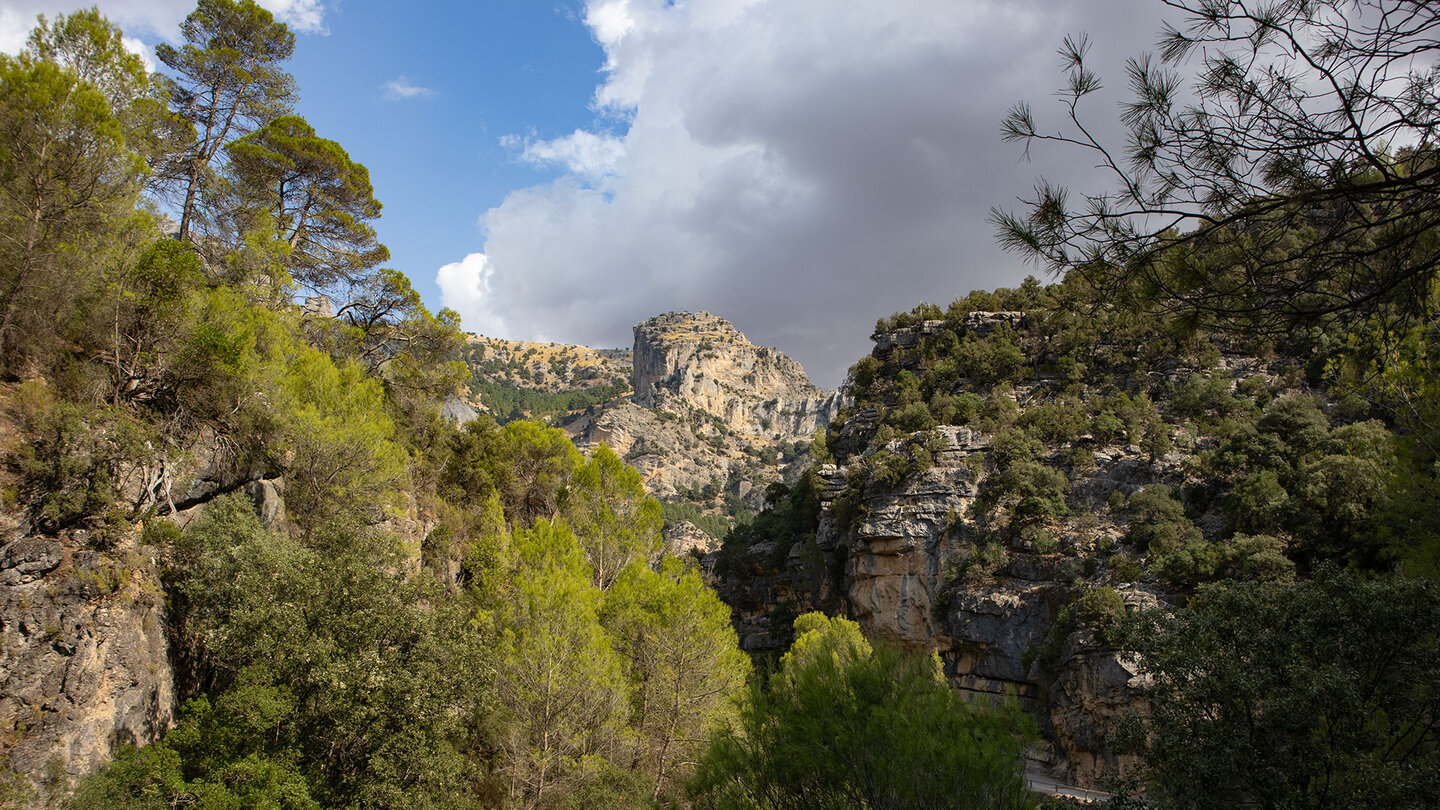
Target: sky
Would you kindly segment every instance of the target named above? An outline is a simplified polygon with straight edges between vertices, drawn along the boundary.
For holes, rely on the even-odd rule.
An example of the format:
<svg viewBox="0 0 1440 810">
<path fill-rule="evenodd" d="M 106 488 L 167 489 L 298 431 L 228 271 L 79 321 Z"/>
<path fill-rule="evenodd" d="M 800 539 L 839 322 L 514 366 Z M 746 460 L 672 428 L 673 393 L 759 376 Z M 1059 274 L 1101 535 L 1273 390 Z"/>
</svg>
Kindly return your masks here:
<svg viewBox="0 0 1440 810">
<path fill-rule="evenodd" d="M 1088 34 L 1106 91 L 1090 108 L 1098 133 L 1120 144 L 1116 118 L 1125 59 L 1153 48 L 1165 9 L 1157 0 L 413 0 L 259 0 L 298 33 L 289 67 L 301 88 L 297 112 L 367 167 L 384 210 L 376 231 L 432 309 L 453 308 L 468 331 L 505 338 L 629 347 L 632 325 L 661 312 L 706 310 L 730 319 L 753 341 L 796 357 L 819 385 L 838 386 L 850 365 L 869 351 L 874 320 L 925 301 L 943 306 L 973 290 L 1013 285 L 1039 270 L 998 249 L 987 215 L 993 207 L 1014 207 L 1041 176 L 1087 188 L 1105 187 L 1084 155 L 1058 148 L 1023 149 L 1000 139 L 1000 122 L 1016 101 L 1031 101 L 1042 123 L 1059 124 L 1060 44 L 1065 35 Z M 134 49 L 153 59 L 153 45 L 174 39 L 193 3 L 182 0 L 99 0 L 99 10 L 122 27 Z M 0 51 L 17 51 L 38 13 L 65 13 L 83 5 L 69 0 L 0 0 Z"/>
</svg>

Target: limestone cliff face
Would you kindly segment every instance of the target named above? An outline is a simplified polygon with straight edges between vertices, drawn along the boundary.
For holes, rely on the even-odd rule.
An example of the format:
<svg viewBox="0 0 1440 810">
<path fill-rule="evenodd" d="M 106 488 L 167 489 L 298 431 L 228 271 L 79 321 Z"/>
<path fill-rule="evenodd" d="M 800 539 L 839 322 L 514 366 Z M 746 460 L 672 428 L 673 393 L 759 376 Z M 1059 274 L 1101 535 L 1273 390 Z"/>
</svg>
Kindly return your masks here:
<svg viewBox="0 0 1440 810">
<path fill-rule="evenodd" d="M 817 468 L 822 516 L 812 550 L 797 546 L 777 562 L 777 549 L 763 543 L 749 550 L 742 573 L 722 579 L 721 594 L 734 606 L 742 647 L 754 653 L 781 653 L 789 638 L 775 635 L 776 609 L 788 616 L 814 609 L 846 615 L 860 623 L 865 632 L 920 651 L 938 650 L 953 684 L 967 691 L 1000 697 L 1012 694 L 1037 715 L 1059 754 L 1058 766 L 1076 783 L 1095 785 L 1106 768 L 1127 763 L 1110 745 L 1109 737 L 1124 712 L 1143 710 L 1143 693 L 1134 668 L 1084 630 L 1056 639 L 1057 618 L 1079 573 L 1078 560 L 1060 553 L 1037 553 L 1020 544 L 1005 549 L 1009 559 L 993 577 L 957 582 L 947 563 L 987 542 L 987 534 L 970 515 L 985 480 L 989 437 L 966 427 L 940 427 L 932 465 L 892 487 L 871 480 L 856 494 L 848 487 L 846 470 L 829 464 Z M 1139 452 L 1118 451 L 1085 480 L 1101 504 L 1111 491 L 1129 492 L 1156 481 L 1173 480 L 1179 466 L 1152 465 Z M 1157 604 L 1152 586 L 1128 585 L 1117 589 L 1128 604 Z M 1124 530 L 1104 521 L 1073 540 L 1092 542 Z M 1043 667 L 1035 652 L 1046 644 L 1060 643 L 1060 657 Z"/>
<path fill-rule="evenodd" d="M 741 434 L 777 439 L 808 438 L 832 419 L 844 402 L 839 392 L 821 390 L 812 384 L 799 363 L 773 348 L 755 346 L 727 320 L 703 311 L 696 313 L 671 313 L 653 318 L 634 327 L 633 384 L 637 405 L 673 411 L 701 410 L 720 419 L 730 429 Z"/>
<path fill-rule="evenodd" d="M 815 538 L 794 540 L 788 549 L 769 541 L 713 554 L 721 594 L 733 607 L 742 647 L 756 654 L 779 654 L 789 642 L 786 621 L 811 609 L 855 618 L 867 633 L 919 651 L 939 651 L 953 684 L 980 695 L 1014 695 L 1039 718 L 1065 780 L 1095 786 L 1106 769 L 1128 764 L 1110 740 L 1122 715 L 1145 711 L 1144 683 L 1134 662 L 1125 660 L 1093 631 L 1064 618 L 1067 605 L 1093 588 L 1111 586 L 1128 608 L 1161 606 L 1177 596 L 1153 577 L 1120 574 L 1114 551 L 1132 519 L 1122 504 L 1145 485 L 1164 484 L 1179 490 L 1187 481 L 1186 455 L 1177 451 L 1153 455 L 1123 441 L 1103 443 L 1086 436 L 1079 447 L 1046 446 L 1037 461 L 1066 475 L 1068 507 L 1047 523 L 1044 534 L 1009 532 L 1005 510 L 982 500 L 997 471 L 991 436 L 973 425 L 945 425 L 876 442 L 885 405 L 865 404 L 842 416 L 829 445 L 846 464 L 816 466 L 813 481 L 820 505 Z M 927 321 L 876 335 L 875 358 L 892 366 L 920 368 L 910 350 L 955 324 Z M 981 392 L 1010 399 L 1021 423 L 1032 404 L 1043 402 L 1049 381 L 1038 378 Z M 1272 369 L 1254 358 L 1224 355 L 1213 373 L 1232 384 L 1256 375 L 1279 379 Z M 962 340 L 1020 324 L 1019 312 L 979 312 L 964 319 Z M 881 454 L 900 461 L 909 454 L 925 458 L 894 477 L 875 475 Z M 1208 535 L 1220 529 L 1218 497 L 1194 520 Z M 999 557 L 988 571 L 960 573 L 982 547 Z M 1174 369 L 1147 376 L 1159 392 L 1189 372 Z M 971 390 L 962 373 L 956 392 Z M 1181 432 L 1176 441 L 1201 449 Z"/>
<path fill-rule="evenodd" d="M 136 545 L 136 532 L 128 532 L 115 547 L 103 552 L 87 549 L 88 532 L 76 531 L 62 537 L 14 536 L 0 550 L 0 721 L 0 764 L 29 785 L 28 807 L 41 807 L 66 794 L 75 780 L 101 768 L 121 744 L 141 746 L 156 741 L 171 725 L 177 708 L 165 631 L 166 619 L 154 548 Z"/>
<path fill-rule="evenodd" d="M 564 426 L 581 448 L 604 442 L 643 473 L 649 493 L 661 499 L 697 503 L 713 514 L 721 502 L 753 509 L 763 506 L 766 489 L 772 483 L 794 484 L 809 462 L 809 442 L 817 430 L 827 425 L 847 400 L 840 394 L 813 386 L 800 364 L 772 348 L 755 346 L 728 321 L 706 312 L 665 314 L 636 325 L 632 362 L 633 394 L 591 409 Z"/>
</svg>

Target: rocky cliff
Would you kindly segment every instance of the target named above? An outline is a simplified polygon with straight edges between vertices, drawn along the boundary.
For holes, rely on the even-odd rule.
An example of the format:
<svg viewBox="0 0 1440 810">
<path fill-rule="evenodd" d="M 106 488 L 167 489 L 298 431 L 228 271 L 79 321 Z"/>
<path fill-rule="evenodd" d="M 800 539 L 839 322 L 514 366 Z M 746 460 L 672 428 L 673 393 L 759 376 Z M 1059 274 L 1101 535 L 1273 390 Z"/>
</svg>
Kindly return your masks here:
<svg viewBox="0 0 1440 810">
<path fill-rule="evenodd" d="M 1144 711 L 1143 678 L 1104 640 L 1107 617 L 1097 606 L 1112 601 L 1111 611 L 1161 605 L 1182 593 L 1158 543 L 1146 548 L 1126 541 L 1141 515 L 1127 506 L 1139 491 L 1178 493 L 1196 543 L 1217 543 L 1225 525 L 1214 483 L 1199 480 L 1200 460 L 1222 440 L 1181 393 L 1204 386 L 1216 403 L 1249 403 L 1242 389 L 1268 399 L 1299 387 L 1295 359 L 1260 360 L 1219 344 L 1203 343 L 1194 357 L 1163 355 L 1173 347 L 1138 348 L 1139 336 L 1100 335 L 1111 347 L 1091 349 L 1089 379 L 1067 379 L 1055 357 L 1056 336 L 1049 313 L 966 311 L 947 318 L 912 318 L 877 331 L 874 353 L 852 369 L 851 383 L 860 400 L 832 424 L 829 445 L 840 463 L 815 466 L 794 510 L 814 509 L 810 533 L 754 538 L 711 555 L 722 595 L 733 606 L 743 648 L 760 655 L 783 652 L 794 615 L 816 609 L 857 619 L 866 632 L 921 651 L 938 650 L 953 682 L 964 690 L 992 696 L 1014 695 L 1039 718 L 1063 780 L 1095 786 L 1105 770 L 1131 761 L 1117 752 L 1111 736 L 1124 713 Z"/>
<path fill-rule="evenodd" d="M 100 552 L 89 547 L 89 532 L 75 531 L 58 538 L 35 535 L 12 536 L 0 549 L 0 734 L 0 754 L 19 806 L 46 807 L 52 798 L 64 796 L 73 781 L 108 763 L 117 745 L 144 745 L 156 740 L 170 727 L 176 708 L 166 634 L 165 611 L 154 548 L 136 544 L 137 532 L 126 530 L 116 546 Z"/>
<path fill-rule="evenodd" d="M 706 312 L 669 313 L 636 325 L 632 377 L 634 394 L 591 409 L 565 426 L 581 448 L 603 441 L 644 474 L 648 491 L 662 500 L 698 506 L 704 511 L 731 516 L 763 507 L 766 490 L 773 483 L 793 483 L 810 461 L 809 440 L 832 419 L 846 401 L 839 393 L 814 387 L 800 364 L 775 349 L 754 345 L 728 321 Z"/>
<path fill-rule="evenodd" d="M 777 440 L 809 438 L 832 419 L 843 403 L 840 393 L 814 387 L 799 363 L 773 348 L 755 346 L 727 320 L 703 311 L 696 313 L 668 313 L 636 325 L 633 355 L 633 386 L 637 405 L 683 414 L 694 409 L 708 413 L 737 434 Z"/>
</svg>

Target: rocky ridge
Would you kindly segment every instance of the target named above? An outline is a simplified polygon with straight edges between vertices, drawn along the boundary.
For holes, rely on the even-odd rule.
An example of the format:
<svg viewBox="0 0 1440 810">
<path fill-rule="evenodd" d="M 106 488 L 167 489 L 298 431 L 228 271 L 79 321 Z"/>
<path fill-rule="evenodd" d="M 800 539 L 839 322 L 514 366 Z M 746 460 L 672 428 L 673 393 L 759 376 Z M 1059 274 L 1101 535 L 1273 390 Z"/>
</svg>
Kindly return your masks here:
<svg viewBox="0 0 1440 810">
<path fill-rule="evenodd" d="M 669 313 L 636 325 L 633 358 L 635 402 L 641 406 L 679 413 L 697 409 L 718 418 L 727 429 L 744 436 L 776 440 L 808 438 L 832 419 L 844 402 L 841 394 L 813 386 L 799 363 L 773 348 L 755 346 L 728 321 L 703 311 L 696 313 Z"/>
<path fill-rule="evenodd" d="M 622 348 L 598 349 L 580 345 L 532 341 L 519 341 L 469 334 L 463 351 L 467 364 L 485 379 L 552 393 L 585 388 L 629 378 L 631 371 L 631 350 Z"/>
</svg>

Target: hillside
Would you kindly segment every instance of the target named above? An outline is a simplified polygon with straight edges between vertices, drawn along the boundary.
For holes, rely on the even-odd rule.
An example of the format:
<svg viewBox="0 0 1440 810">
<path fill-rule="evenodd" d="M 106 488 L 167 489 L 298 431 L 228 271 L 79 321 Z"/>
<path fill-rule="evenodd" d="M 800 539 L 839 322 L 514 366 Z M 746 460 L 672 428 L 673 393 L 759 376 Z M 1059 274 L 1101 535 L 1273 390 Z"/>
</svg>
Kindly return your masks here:
<svg viewBox="0 0 1440 810">
<path fill-rule="evenodd" d="M 1073 784 L 1096 786 L 1109 770 L 1137 762 L 1115 743 L 1121 717 L 1144 709 L 1147 676 L 1110 641 L 1125 614 L 1177 604 L 1204 582 L 1288 582 L 1334 560 L 1365 567 L 1384 555 L 1373 541 L 1397 515 L 1389 483 L 1403 465 L 1390 446 L 1391 429 L 1363 401 L 1331 394 L 1310 338 L 1241 341 L 1202 332 L 1176 338 L 1162 318 L 1126 313 L 1093 301 L 1079 285 L 1030 286 L 971 295 L 944 311 L 929 304 L 877 324 L 874 351 L 851 369 L 849 390 L 856 400 L 835 418 L 827 435 L 833 463 L 818 464 L 786 499 L 729 538 L 714 560 L 721 592 L 734 608 L 743 647 L 755 654 L 778 654 L 790 643 L 789 621 L 812 608 L 855 618 L 867 634 L 942 655 L 949 678 L 964 690 L 992 696 L 1015 694 L 1040 720 L 1059 774 Z"/>
<path fill-rule="evenodd" d="M 648 492 L 664 501 L 671 524 L 697 523 L 710 539 L 694 537 L 688 542 L 712 546 L 735 519 L 745 519 L 764 506 L 767 490 L 773 483 L 793 483 L 811 462 L 810 442 L 844 403 L 842 395 L 814 387 L 799 364 L 773 348 L 755 346 L 728 321 L 706 312 L 663 314 L 635 326 L 633 395 L 588 410 L 564 427 L 582 449 L 605 443 L 643 474 Z"/>
<path fill-rule="evenodd" d="M 630 390 L 631 352 L 623 349 L 594 349 L 579 345 L 509 340 L 476 335 L 468 334 L 460 356 L 470 372 L 462 395 L 451 400 L 447 412 L 454 421 L 463 422 L 475 413 L 489 413 L 502 422 L 518 419 L 561 419 L 596 404 L 618 397 Z"/>
</svg>

